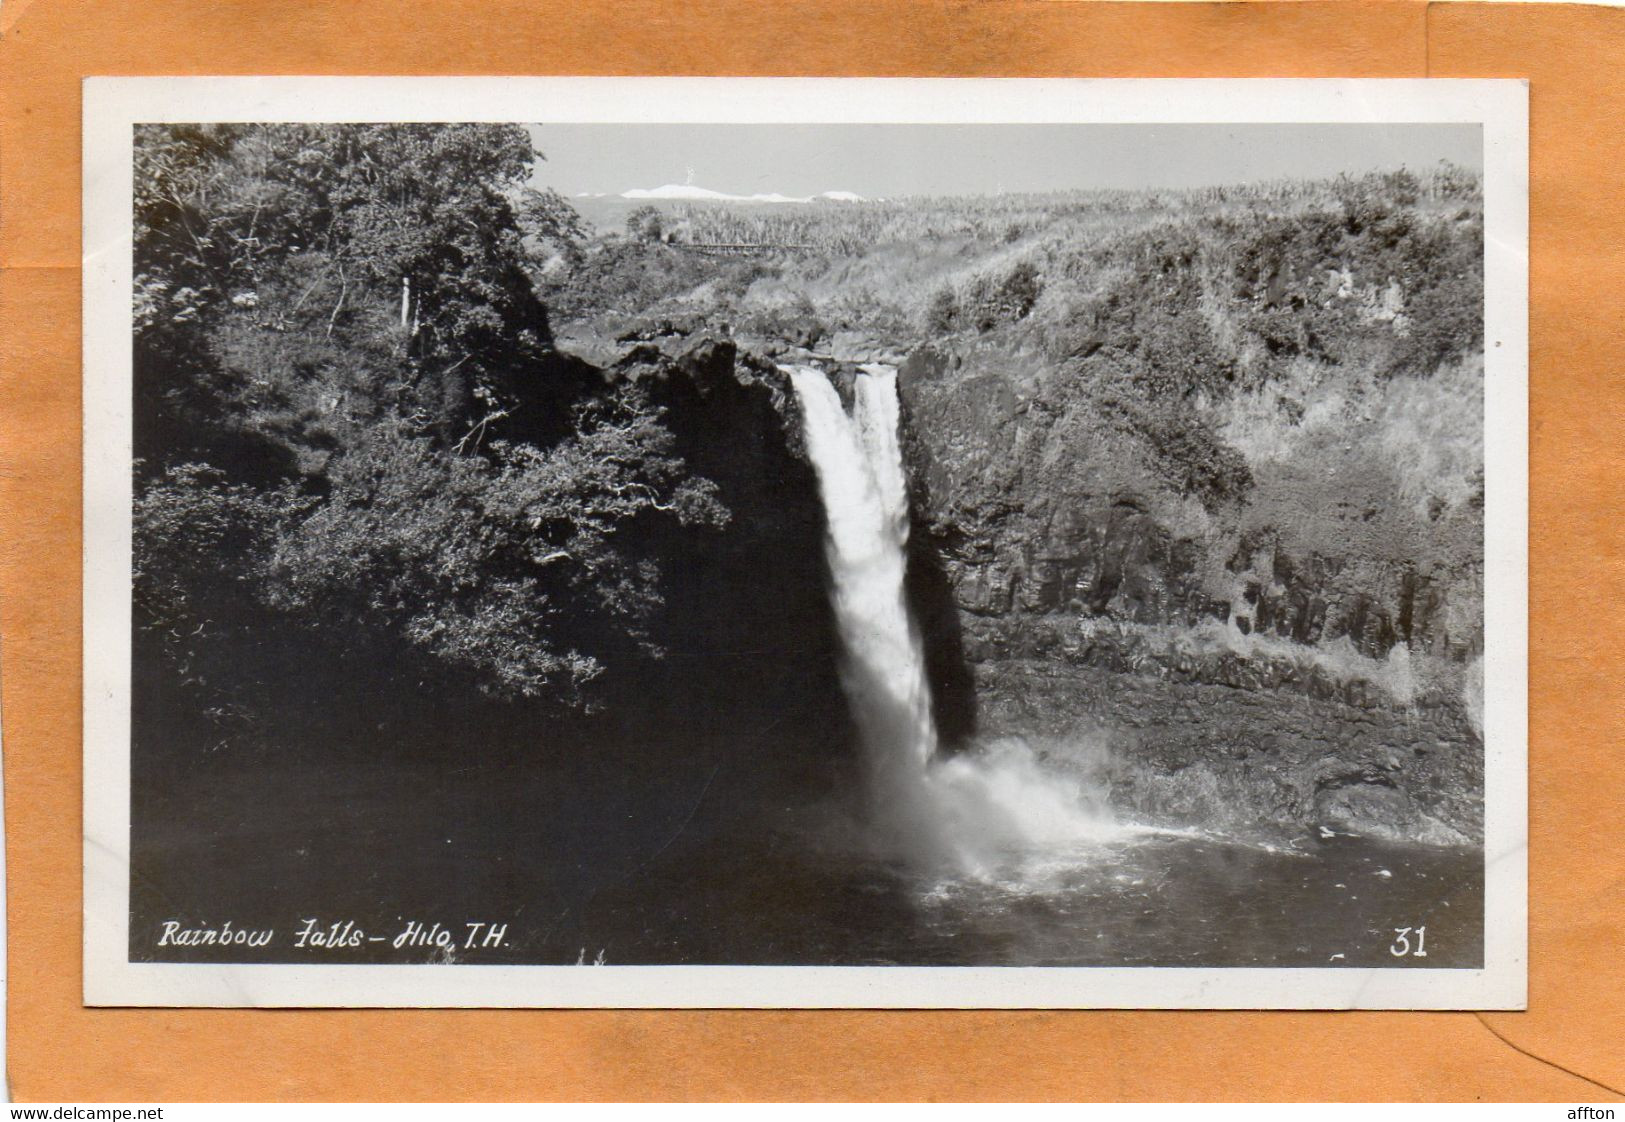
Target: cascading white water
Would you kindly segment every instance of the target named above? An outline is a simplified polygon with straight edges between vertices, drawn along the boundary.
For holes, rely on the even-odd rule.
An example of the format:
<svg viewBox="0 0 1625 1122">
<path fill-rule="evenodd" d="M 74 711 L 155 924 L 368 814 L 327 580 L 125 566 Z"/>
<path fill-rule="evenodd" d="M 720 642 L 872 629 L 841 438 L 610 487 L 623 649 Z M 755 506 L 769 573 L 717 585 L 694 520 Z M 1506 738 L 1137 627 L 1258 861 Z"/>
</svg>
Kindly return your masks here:
<svg viewBox="0 0 1625 1122">
<path fill-rule="evenodd" d="M 907 484 L 899 441 L 899 405 L 896 370 L 869 364 L 855 380 L 853 412 L 849 417 L 834 386 L 819 368 L 785 366 L 802 409 L 806 447 L 817 474 L 828 527 L 826 549 L 832 577 L 831 600 L 843 646 L 842 683 L 852 705 L 869 768 L 872 815 L 885 845 L 916 861 L 987 876 L 1017 853 L 1022 861 L 1037 849 L 1051 850 L 1098 838 L 1114 829 L 1101 799 L 1088 799 L 1075 782 L 1045 770 L 1023 741 L 1005 739 L 975 755 L 939 760 L 924 653 L 906 598 L 905 582 L 909 516 Z"/>
<path fill-rule="evenodd" d="M 833 385 L 818 368 L 787 367 L 802 409 L 807 450 L 817 472 L 827 523 L 827 550 L 832 579 L 831 600 L 844 649 L 841 674 L 866 752 L 873 802 L 914 842 L 929 825 L 928 810 L 922 805 L 927 767 L 937 748 L 922 647 L 905 599 L 906 546 L 909 529 L 908 500 L 897 434 L 899 413 L 895 370 L 871 365 L 855 380 L 853 413 L 849 418 Z"/>
</svg>

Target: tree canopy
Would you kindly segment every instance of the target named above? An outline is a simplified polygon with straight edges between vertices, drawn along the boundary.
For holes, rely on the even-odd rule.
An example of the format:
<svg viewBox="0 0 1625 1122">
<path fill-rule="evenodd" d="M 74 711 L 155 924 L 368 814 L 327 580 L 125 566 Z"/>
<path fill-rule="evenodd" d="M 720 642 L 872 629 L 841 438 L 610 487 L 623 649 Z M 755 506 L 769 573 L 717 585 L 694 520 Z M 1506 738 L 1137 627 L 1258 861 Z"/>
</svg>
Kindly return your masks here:
<svg viewBox="0 0 1625 1122">
<path fill-rule="evenodd" d="M 615 652 L 651 650 L 645 623 L 661 602 L 659 559 L 639 555 L 624 527 L 639 519 L 713 525 L 726 517 L 710 483 L 687 472 L 659 412 L 635 385 L 607 386 L 585 396 L 559 391 L 548 318 L 527 274 L 538 244 L 572 245 L 581 223 L 565 201 L 528 183 L 538 153 L 517 125 L 148 125 L 137 130 L 135 153 L 136 592 L 138 625 L 157 638 L 198 689 L 229 675 L 230 651 L 267 626 L 322 632 L 340 647 L 399 652 L 469 673 L 487 692 L 578 701 Z"/>
</svg>

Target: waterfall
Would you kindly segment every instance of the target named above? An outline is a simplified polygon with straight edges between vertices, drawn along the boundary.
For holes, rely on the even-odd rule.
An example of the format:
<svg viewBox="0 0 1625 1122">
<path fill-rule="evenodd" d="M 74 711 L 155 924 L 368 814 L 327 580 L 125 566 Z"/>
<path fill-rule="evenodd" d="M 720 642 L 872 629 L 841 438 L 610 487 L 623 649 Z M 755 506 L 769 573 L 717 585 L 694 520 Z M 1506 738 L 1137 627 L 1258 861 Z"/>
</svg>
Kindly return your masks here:
<svg viewBox="0 0 1625 1122">
<path fill-rule="evenodd" d="M 869 771 L 872 802 L 919 828 L 925 825 L 926 808 L 921 805 L 927 767 L 936 753 L 936 733 L 921 641 L 908 608 L 904 587 L 909 519 L 907 489 L 898 437 L 899 410 L 895 370 L 871 365 L 855 380 L 853 412 L 849 417 L 833 385 L 818 368 L 787 368 L 802 409 L 807 450 L 816 470 L 827 521 L 827 555 L 832 580 L 831 601 L 843 647 L 841 680 L 852 706 Z"/>
<path fill-rule="evenodd" d="M 840 672 L 866 756 L 872 822 L 886 848 L 917 862 L 982 875 L 1011 854 L 1098 838 L 1111 821 L 1102 801 L 1043 768 L 1026 743 L 1007 737 L 972 755 L 940 760 L 922 642 L 906 600 L 905 581 L 910 523 L 906 476 L 899 441 L 899 404 L 896 369 L 878 364 L 860 367 L 850 416 L 830 380 L 817 367 L 784 366 L 801 407 L 806 448 L 816 472 L 827 523 L 826 553 L 832 582 L 830 598 L 843 649 Z"/>
</svg>

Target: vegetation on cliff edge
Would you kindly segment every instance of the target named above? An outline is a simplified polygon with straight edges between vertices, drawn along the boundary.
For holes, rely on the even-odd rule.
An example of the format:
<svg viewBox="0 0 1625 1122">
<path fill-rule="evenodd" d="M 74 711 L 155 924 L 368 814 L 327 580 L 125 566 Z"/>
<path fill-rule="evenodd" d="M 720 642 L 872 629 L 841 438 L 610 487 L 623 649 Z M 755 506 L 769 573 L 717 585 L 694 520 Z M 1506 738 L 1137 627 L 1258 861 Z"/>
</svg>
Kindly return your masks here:
<svg viewBox="0 0 1625 1122">
<path fill-rule="evenodd" d="M 651 521 L 714 526 L 727 517 L 711 484 L 686 470 L 659 409 L 631 385 L 583 396 L 561 382 L 547 313 L 527 273 L 538 244 L 574 245 L 580 221 L 557 196 L 525 186 L 535 155 L 522 127 L 470 125 L 142 126 L 135 139 L 135 604 L 138 642 L 148 642 L 210 711 L 225 711 L 267 674 L 256 657 L 318 674 L 326 659 L 437 676 L 494 694 L 580 701 L 609 658 L 654 647 L 647 622 L 662 600 L 661 558 L 640 550 L 626 527 Z"/>
</svg>

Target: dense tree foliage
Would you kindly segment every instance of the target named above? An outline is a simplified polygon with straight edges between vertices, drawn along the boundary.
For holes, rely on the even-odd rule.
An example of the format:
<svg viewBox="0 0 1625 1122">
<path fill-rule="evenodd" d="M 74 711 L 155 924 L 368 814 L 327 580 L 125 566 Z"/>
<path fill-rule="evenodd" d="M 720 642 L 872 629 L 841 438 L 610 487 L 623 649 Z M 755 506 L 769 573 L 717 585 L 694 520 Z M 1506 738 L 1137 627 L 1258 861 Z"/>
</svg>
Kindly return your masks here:
<svg viewBox="0 0 1625 1122">
<path fill-rule="evenodd" d="M 641 206 L 628 213 L 626 224 L 627 235 L 641 242 L 659 242 L 664 232 L 662 216 L 657 208 L 650 206 Z"/>
<path fill-rule="evenodd" d="M 522 127 L 458 125 L 142 127 L 135 140 L 136 619 L 194 686 L 224 689 L 234 651 L 269 627 L 321 633 L 330 647 L 419 658 L 461 670 L 490 693 L 578 699 L 611 654 L 653 649 L 646 624 L 661 602 L 661 570 L 623 530 L 638 519 L 714 524 L 726 517 L 709 483 L 688 474 L 658 410 L 631 384 L 585 392 L 561 383 L 546 313 L 526 273 L 539 244 L 572 245 L 582 230 L 568 204 L 527 184 L 536 155 Z"/>
</svg>

